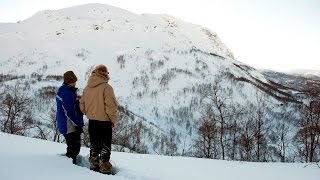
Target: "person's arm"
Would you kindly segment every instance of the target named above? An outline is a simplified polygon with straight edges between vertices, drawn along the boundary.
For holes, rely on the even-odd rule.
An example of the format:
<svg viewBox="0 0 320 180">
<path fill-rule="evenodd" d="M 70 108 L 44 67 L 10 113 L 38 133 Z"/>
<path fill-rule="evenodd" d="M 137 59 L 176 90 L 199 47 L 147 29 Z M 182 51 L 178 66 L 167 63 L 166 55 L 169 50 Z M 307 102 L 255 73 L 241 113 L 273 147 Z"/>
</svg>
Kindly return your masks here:
<svg viewBox="0 0 320 180">
<path fill-rule="evenodd" d="M 110 119 L 113 125 L 113 126 L 117 126 L 118 116 L 118 107 L 116 99 L 114 93 L 113 88 L 109 85 L 108 84 L 104 91 L 105 110 L 105 111 L 107 115 Z"/>
<path fill-rule="evenodd" d="M 87 114 L 85 112 L 85 91 L 83 91 L 83 94 L 81 98 L 80 99 L 80 109 L 83 114 Z"/>
</svg>

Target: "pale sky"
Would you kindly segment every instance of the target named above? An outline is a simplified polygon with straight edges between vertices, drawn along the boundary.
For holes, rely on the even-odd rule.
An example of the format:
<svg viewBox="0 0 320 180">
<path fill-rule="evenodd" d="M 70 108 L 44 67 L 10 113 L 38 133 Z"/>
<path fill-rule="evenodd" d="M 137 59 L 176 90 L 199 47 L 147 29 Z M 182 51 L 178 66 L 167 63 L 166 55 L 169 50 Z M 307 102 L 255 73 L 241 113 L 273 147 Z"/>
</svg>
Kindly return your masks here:
<svg viewBox="0 0 320 180">
<path fill-rule="evenodd" d="M 89 3 L 102 3 L 118 7 L 139 14 L 145 13 L 160 14 L 168 14 L 176 17 L 188 22 L 204 26 L 216 32 L 221 39 L 233 53 L 237 60 L 257 68 L 270 69 L 282 71 L 288 71 L 292 69 L 307 69 L 320 70 L 320 0 L 191 0 L 95 0 L 0 0 L 0 22 L 16 22 L 20 20 L 24 20 L 41 10 L 54 10 Z"/>
</svg>

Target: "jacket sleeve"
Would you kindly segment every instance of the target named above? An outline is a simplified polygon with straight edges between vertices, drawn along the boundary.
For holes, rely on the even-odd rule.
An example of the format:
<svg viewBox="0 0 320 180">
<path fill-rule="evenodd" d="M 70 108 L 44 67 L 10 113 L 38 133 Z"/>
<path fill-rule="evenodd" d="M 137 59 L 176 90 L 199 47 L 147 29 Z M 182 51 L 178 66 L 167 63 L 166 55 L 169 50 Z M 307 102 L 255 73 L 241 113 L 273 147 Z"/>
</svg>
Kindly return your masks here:
<svg viewBox="0 0 320 180">
<path fill-rule="evenodd" d="M 80 109 L 80 104 L 78 99 L 77 98 L 75 106 L 76 112 L 76 117 L 77 123 L 76 121 L 77 126 L 82 127 L 84 126 L 83 115 L 82 111 Z"/>
<path fill-rule="evenodd" d="M 118 107 L 116 99 L 114 93 L 113 88 L 109 85 L 107 83 L 107 87 L 104 90 L 104 95 L 105 107 L 105 111 L 107 115 L 113 124 L 117 123 L 118 119 Z"/>
<path fill-rule="evenodd" d="M 80 99 L 80 109 L 83 114 L 86 114 L 85 109 L 85 90 L 84 90 L 81 98 Z"/>
</svg>

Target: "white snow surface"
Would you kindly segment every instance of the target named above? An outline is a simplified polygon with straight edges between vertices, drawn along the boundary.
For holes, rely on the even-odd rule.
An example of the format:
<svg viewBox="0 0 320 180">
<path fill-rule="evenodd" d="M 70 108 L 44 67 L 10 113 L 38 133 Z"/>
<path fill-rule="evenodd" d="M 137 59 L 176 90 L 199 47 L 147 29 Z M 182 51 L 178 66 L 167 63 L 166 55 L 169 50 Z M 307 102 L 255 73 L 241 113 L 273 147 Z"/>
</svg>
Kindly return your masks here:
<svg viewBox="0 0 320 180">
<path fill-rule="evenodd" d="M 60 155 L 65 152 L 66 145 L 59 143 L 7 134 L 0 132 L 0 176 L 1 180 L 46 180 L 69 179 L 86 180 L 90 179 L 99 180 L 113 179 L 120 180 L 128 179 L 151 180 L 163 180 L 174 179 L 193 180 L 197 179 L 202 180 L 208 179 L 227 180 L 240 180 L 244 179 L 249 180 L 300 180 L 304 179 L 309 180 L 319 180 L 320 174 L 320 168 L 314 164 L 296 163 L 264 163 L 240 162 L 182 157 L 151 155 L 112 152 L 111 161 L 118 173 L 114 175 L 105 175 L 86 169 L 89 165 L 87 158 L 90 149 L 82 147 L 80 153 L 82 162 L 80 166 L 73 165 L 70 159 Z"/>
</svg>

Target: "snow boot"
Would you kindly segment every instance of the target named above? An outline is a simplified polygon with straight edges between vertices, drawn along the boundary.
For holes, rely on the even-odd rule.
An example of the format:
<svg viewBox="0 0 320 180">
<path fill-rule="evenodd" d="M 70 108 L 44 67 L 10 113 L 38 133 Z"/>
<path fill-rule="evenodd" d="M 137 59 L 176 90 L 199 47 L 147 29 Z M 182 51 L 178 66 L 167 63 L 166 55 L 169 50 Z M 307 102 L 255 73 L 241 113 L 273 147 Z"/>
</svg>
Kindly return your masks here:
<svg viewBox="0 0 320 180">
<path fill-rule="evenodd" d="M 111 174 L 112 172 L 112 165 L 109 161 L 105 161 L 105 162 L 101 160 L 100 159 L 99 166 L 99 171 L 104 174 Z"/>
<path fill-rule="evenodd" d="M 72 163 L 76 165 L 77 165 L 77 158 L 76 157 L 72 157 Z"/>
<path fill-rule="evenodd" d="M 99 157 L 97 156 L 90 156 L 89 159 L 90 165 L 90 169 L 95 171 L 99 171 Z"/>
<path fill-rule="evenodd" d="M 72 163 L 76 165 L 77 163 L 77 156 L 75 156 L 67 152 L 65 155 L 69 158 L 73 159 L 72 160 Z"/>
</svg>

